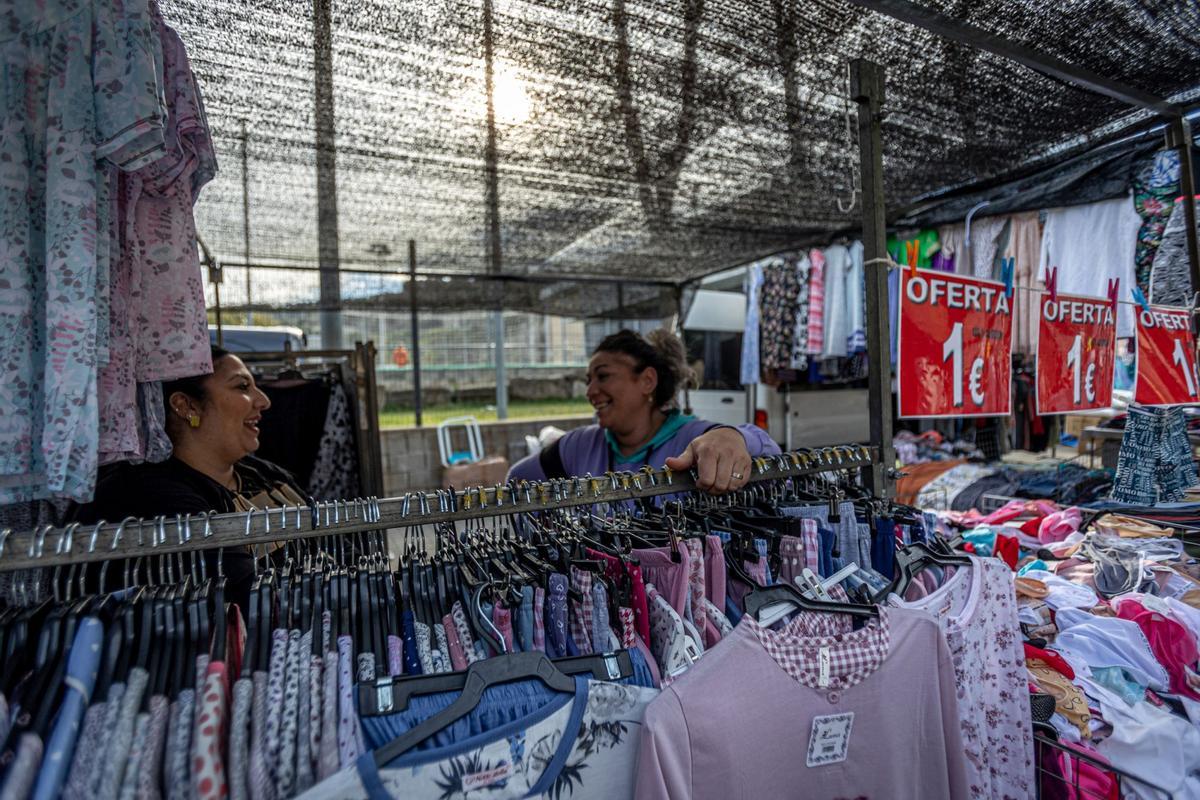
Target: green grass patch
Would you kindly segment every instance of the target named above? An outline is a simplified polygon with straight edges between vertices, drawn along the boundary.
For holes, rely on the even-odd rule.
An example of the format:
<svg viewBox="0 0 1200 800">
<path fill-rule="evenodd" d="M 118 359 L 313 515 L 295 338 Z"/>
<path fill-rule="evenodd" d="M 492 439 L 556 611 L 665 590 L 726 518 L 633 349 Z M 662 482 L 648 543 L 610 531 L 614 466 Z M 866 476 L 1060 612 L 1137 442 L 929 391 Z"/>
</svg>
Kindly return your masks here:
<svg viewBox="0 0 1200 800">
<path fill-rule="evenodd" d="M 548 417 L 587 416 L 593 411 L 586 399 L 572 400 L 509 401 L 508 420 Z M 458 416 L 473 416 L 480 422 L 498 421 L 495 405 L 482 403 L 460 403 L 439 405 L 423 408 L 422 421 L 423 426 L 434 426 L 447 419 Z M 389 405 L 380 412 L 380 428 L 409 427 L 415 426 L 415 411 Z"/>
</svg>

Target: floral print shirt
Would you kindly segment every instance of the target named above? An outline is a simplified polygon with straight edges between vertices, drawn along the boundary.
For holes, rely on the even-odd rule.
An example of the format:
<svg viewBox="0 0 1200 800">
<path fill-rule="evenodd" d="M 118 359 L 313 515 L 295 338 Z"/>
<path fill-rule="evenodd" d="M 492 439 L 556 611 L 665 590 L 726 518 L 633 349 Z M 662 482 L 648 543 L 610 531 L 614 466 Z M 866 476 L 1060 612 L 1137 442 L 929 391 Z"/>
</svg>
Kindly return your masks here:
<svg viewBox="0 0 1200 800">
<path fill-rule="evenodd" d="M 1024 653 L 1018 620 L 1016 599 L 1011 570 L 998 559 L 971 557 L 972 568 L 958 570 L 940 587 L 919 601 L 905 602 L 893 595 L 889 599 L 893 606 L 920 609 L 932 614 L 946 635 L 953 661 L 962 741 L 967 761 L 967 775 L 972 797 L 981 800 L 996 798 L 1019 800 L 1035 797 L 1032 725 L 1029 706 Z"/>
<path fill-rule="evenodd" d="M 451 747 L 405 755 L 385 768 L 378 768 L 369 752 L 352 767 L 345 769 L 300 796 L 306 800 L 329 798 L 388 800 L 392 798 L 437 798 L 441 800 L 499 799 L 532 797 L 583 800 L 631 797 L 645 706 L 658 694 L 656 690 L 576 678 L 576 692 L 524 719 Z"/>
<path fill-rule="evenodd" d="M 760 356 L 764 374 L 791 367 L 799 301 L 799 283 L 794 259 L 779 257 L 769 260 L 764 268 L 764 276 L 759 301 L 760 329 Z M 805 316 L 805 329 L 807 329 L 807 310 Z"/>
<path fill-rule="evenodd" d="M 52 497 L 90 500 L 98 455 L 97 360 L 106 354 L 111 201 L 107 179 L 111 170 L 140 170 L 163 155 L 165 115 L 147 0 L 113 3 L 88 0 L 41 0 L 6 4 L 0 12 L 0 391 L 0 504 Z"/>
<path fill-rule="evenodd" d="M 192 206 L 201 187 L 216 174 L 216 159 L 201 96 L 181 38 L 164 22 L 155 5 L 152 10 L 161 84 L 165 92 L 167 119 L 164 156 L 135 171 L 121 174 L 117 182 L 110 309 L 108 325 L 109 359 L 99 372 L 100 434 L 100 462 L 143 459 L 148 444 L 140 438 L 136 384 L 163 381 L 211 372 L 209 336 Z"/>
</svg>

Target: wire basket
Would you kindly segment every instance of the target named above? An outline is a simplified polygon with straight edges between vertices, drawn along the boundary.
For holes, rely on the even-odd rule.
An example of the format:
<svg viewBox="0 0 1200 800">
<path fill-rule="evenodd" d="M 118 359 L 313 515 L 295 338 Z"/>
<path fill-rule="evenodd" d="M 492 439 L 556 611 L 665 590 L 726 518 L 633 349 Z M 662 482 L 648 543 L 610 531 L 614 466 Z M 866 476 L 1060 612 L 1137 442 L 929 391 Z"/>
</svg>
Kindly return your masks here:
<svg viewBox="0 0 1200 800">
<path fill-rule="evenodd" d="M 1151 795 L 1167 800 L 1175 800 L 1178 796 L 1144 779 L 1135 777 L 1098 758 L 1059 741 L 1039 731 L 1034 731 L 1037 790 L 1038 800 L 1117 800 L 1127 796 L 1125 791 L 1135 786 L 1142 791 L 1136 796 L 1148 796 L 1147 788 L 1158 794 Z"/>
</svg>

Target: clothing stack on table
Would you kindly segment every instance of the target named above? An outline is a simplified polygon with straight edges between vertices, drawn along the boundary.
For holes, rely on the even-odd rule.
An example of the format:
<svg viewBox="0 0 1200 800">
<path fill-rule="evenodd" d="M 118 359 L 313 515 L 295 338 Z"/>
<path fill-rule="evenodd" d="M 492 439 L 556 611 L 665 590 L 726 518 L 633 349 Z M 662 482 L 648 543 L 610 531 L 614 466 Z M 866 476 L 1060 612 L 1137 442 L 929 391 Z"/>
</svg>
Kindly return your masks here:
<svg viewBox="0 0 1200 800">
<path fill-rule="evenodd" d="M 1200 562 L 1187 552 L 1181 533 L 1191 534 L 1200 518 L 1200 504 L 1182 503 L 1142 506 L 1102 500 L 1094 508 L 1062 507 L 1045 500 L 1015 500 L 985 516 L 977 512 L 939 512 L 939 536 L 954 536 L 952 528 L 961 528 L 960 546 L 979 555 L 997 555 L 1013 569 L 1006 574 L 1017 594 L 1024 669 L 1031 691 L 1051 702 L 1045 721 L 1058 746 L 1039 745 L 1039 787 L 1043 796 L 1059 796 L 1078 780 L 1098 797 L 1148 798 L 1200 796 L 1200 616 Z M 931 568 L 909 587 L 910 597 L 940 598 L 955 578 Z"/>
<path fill-rule="evenodd" d="M 1177 797 L 1191 797 L 1200 792 L 1200 673 L 1200 566 L 1169 528 L 1119 514 L 1100 517 L 1092 526 L 1042 549 L 1043 559 L 1026 558 L 1016 582 L 1021 601 L 1020 618 L 1035 643 L 1026 646 L 1027 666 L 1034 685 L 1055 698 L 1056 713 L 1051 721 L 1061 738 L 1082 752 L 1093 753 L 1137 779 L 1122 782 L 1123 797 L 1161 797 L 1160 788 Z"/>
</svg>

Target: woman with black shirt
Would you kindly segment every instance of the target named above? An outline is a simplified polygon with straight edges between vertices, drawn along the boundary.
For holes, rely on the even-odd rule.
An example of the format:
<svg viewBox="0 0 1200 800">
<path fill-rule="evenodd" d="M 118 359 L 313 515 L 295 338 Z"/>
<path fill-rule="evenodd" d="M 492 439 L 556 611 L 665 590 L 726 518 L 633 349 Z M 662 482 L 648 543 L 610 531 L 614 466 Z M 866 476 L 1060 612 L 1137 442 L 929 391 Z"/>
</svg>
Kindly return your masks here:
<svg viewBox="0 0 1200 800">
<path fill-rule="evenodd" d="M 307 500 L 288 471 L 251 455 L 259 446 L 258 422 L 271 405 L 267 397 L 256 385 L 252 375 L 240 358 L 218 347 L 212 347 L 213 373 L 170 381 L 162 386 L 167 415 L 166 431 L 173 444 L 173 456 L 160 464 L 117 464 L 100 471 L 94 502 L 79 509 L 75 516 L 80 522 L 113 521 L 132 516 L 150 519 L 162 515 L 226 512 L 307 504 Z M 254 572 L 253 555 L 248 547 L 224 548 L 221 564 L 227 580 L 227 597 L 244 607 Z M 109 570 L 109 582 L 120 578 L 123 570 Z M 211 568 L 215 568 L 216 551 L 206 553 Z"/>
</svg>

